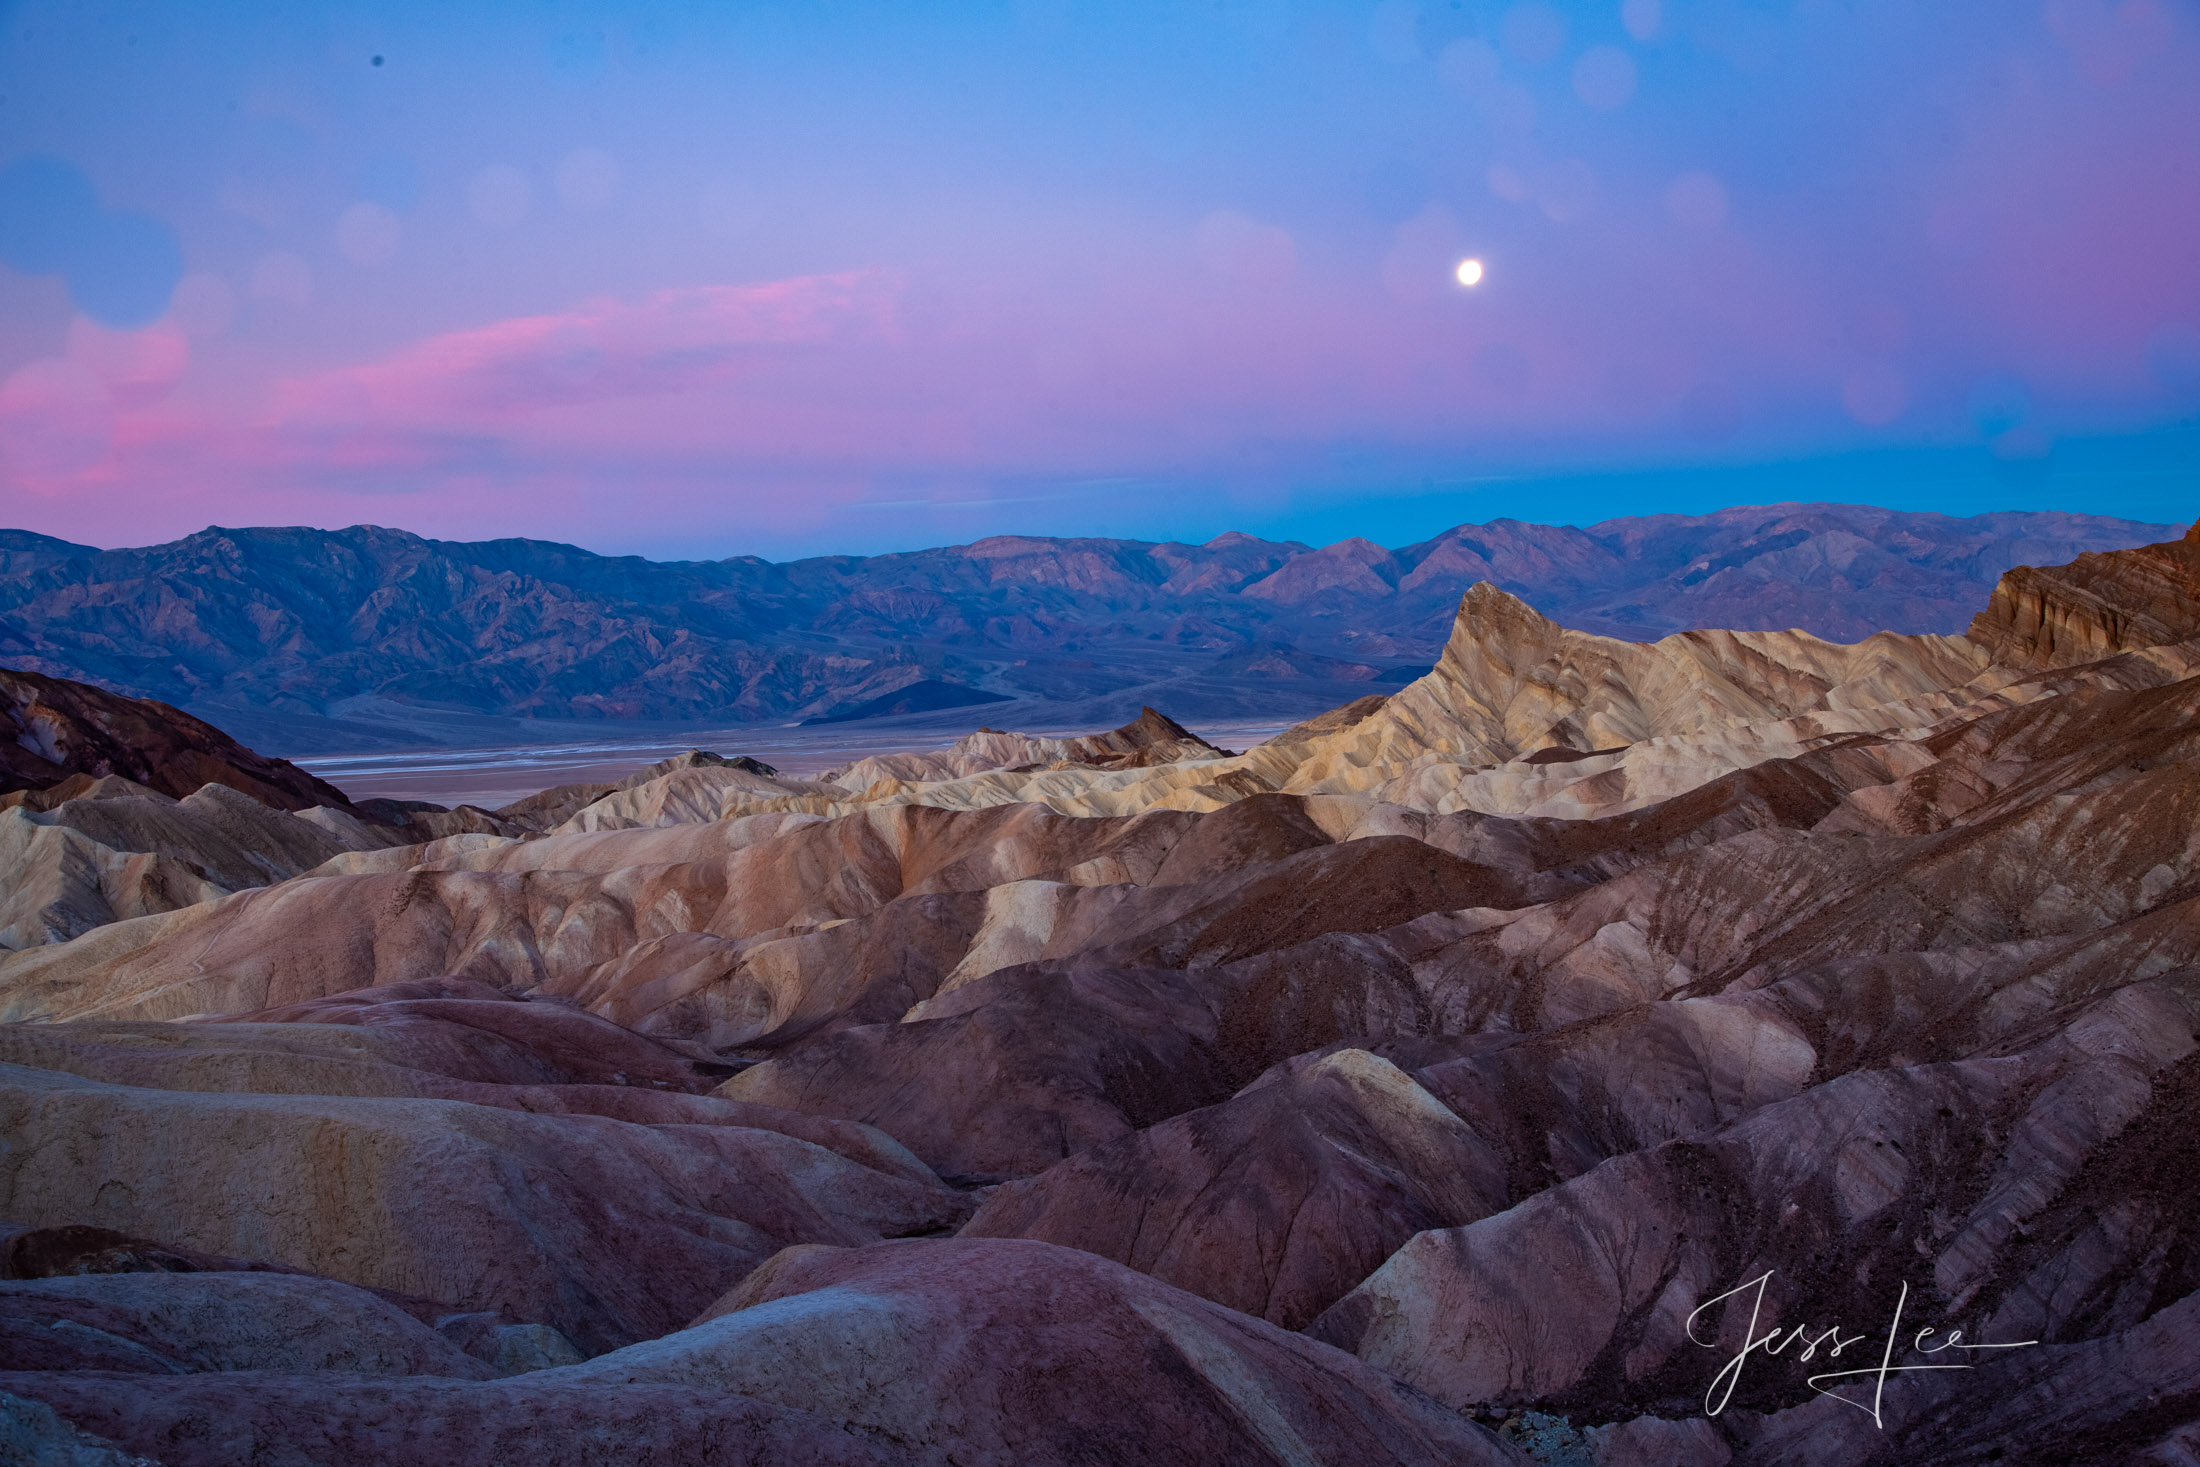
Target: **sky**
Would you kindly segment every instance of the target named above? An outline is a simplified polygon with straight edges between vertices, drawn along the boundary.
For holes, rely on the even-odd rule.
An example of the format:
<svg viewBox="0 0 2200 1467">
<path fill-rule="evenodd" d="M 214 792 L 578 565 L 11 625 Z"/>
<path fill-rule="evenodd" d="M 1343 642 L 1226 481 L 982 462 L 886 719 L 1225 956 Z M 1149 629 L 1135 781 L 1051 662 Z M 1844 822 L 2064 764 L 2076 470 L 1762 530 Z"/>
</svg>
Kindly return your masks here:
<svg viewBox="0 0 2200 1467">
<path fill-rule="evenodd" d="M 1010 533 L 1411 541 L 1467 519 L 1564 521 L 1806 498 L 1949 511 L 2050 507 L 2175 522 L 2200 509 L 2200 0 L 1381 0 L 1013 0 L 934 4 L 196 3 L 0 0 L 0 523 L 103 545 L 154 543 L 212 524 L 385 524 L 450 538 L 526 535 L 654 556 L 861 554 Z"/>
</svg>

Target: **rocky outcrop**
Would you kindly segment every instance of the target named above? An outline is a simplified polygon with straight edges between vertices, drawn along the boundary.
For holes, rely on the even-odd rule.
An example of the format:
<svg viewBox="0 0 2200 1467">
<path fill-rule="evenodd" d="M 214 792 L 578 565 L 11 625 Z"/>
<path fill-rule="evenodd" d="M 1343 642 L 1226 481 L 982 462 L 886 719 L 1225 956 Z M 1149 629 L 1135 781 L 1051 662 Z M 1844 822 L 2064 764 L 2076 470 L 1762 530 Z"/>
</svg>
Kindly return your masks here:
<svg viewBox="0 0 2200 1467">
<path fill-rule="evenodd" d="M 366 1291 L 321 1278 L 273 1272 L 111 1273 L 0 1283 L 0 1371 L 115 1371 L 163 1376 L 203 1371 L 341 1372 L 363 1376 L 435 1376 L 471 1380 L 492 1378 L 495 1369 L 462 1351 L 434 1329 Z"/>
<path fill-rule="evenodd" d="M 648 770 L 584 803 L 554 830 L 582 832 L 710 822 L 765 805 L 788 803 L 825 803 L 843 793 L 836 787 L 816 782 L 780 778 L 752 760 L 675 762 L 662 771 Z"/>
<path fill-rule="evenodd" d="M 1797 632 L 1687 632 L 1647 646 L 1565 630 L 1493 585 L 1478 583 L 1462 601 L 1450 640 L 1434 671 L 1340 734 L 1307 763 L 1364 767 L 1437 753 L 1483 767 L 1551 748 L 1583 752 L 1616 750 L 1651 739 L 1722 732 L 1809 715 L 1887 707 L 1963 685 L 1986 668 L 1986 656 L 1961 638 L 1881 635 L 1849 647 Z"/>
<path fill-rule="evenodd" d="M 748 756 L 728 757 L 700 749 L 694 749 L 644 767 L 614 782 L 570 784 L 552 787 L 493 811 L 493 818 L 526 833 L 543 833 L 563 825 L 580 812 L 608 796 L 648 786 L 688 770 L 726 770 L 730 776 L 722 783 L 704 782 L 703 789 L 754 789 L 742 776 L 770 781 L 779 771 Z M 799 781 L 769 786 L 775 793 L 798 792 L 808 787 Z M 714 818 L 693 813 L 692 800 L 684 807 L 675 799 L 675 808 L 682 808 L 686 819 Z M 662 812 L 667 798 L 661 795 L 654 803 L 654 810 Z M 633 820 L 629 814 L 617 823 L 651 823 Z M 438 829 L 431 833 L 436 836 L 461 832 Z"/>
<path fill-rule="evenodd" d="M 234 1369 L 339 1369 L 370 1374 L 438 1374 L 473 1380 L 578 1362 L 583 1357 L 568 1339 L 548 1325 L 390 1290 L 353 1286 L 291 1266 L 211 1254 L 97 1227 L 71 1224 L 0 1234 L 0 1279 L 53 1281 L 51 1288 L 27 1285 L 8 1294 L 25 1321 L 10 1369 L 124 1369 L 163 1373 Z"/>
<path fill-rule="evenodd" d="M 113 774 L 95 779 L 79 775 L 43 791 L 21 792 L 13 806 L 0 806 L 0 949 L 18 949 L 65 940 L 113 922 L 175 910 L 298 875 L 346 852 L 386 848 L 407 839 L 401 831 L 322 806 L 297 815 L 266 805 L 225 785 L 210 783 L 179 801 Z"/>
<path fill-rule="evenodd" d="M 1417 1236 L 1312 1329 L 1452 1404 L 1589 1401 L 1687 1411 L 1712 1349 L 1688 1338 L 1686 1317 L 1733 1287 L 1772 1272 L 1759 1325 L 1780 1320 L 1859 1320 L 1885 1314 L 1909 1276 L 1917 1313 L 1983 1342 L 2050 1339 L 2133 1326 L 2151 1312 L 2143 1296 L 2188 1293 L 2200 1280 L 2153 1261 L 2183 1250 L 2181 1208 L 2140 1210 L 2112 1239 L 2052 1213 L 2062 1207 L 2121 1214 L 2130 1204 L 2109 1189 L 2079 1204 L 2065 1195 L 2089 1152 L 2106 1156 L 2155 1102 L 2174 1115 L 2200 990 L 2170 982 L 2121 991 L 2094 1005 L 2082 1032 L 2105 1049 L 2091 1052 L 2060 1035 L 2011 1056 L 1850 1074 L 1760 1109 L 1713 1135 L 1622 1155 L 1489 1220 Z M 1761 1408 L 1787 1399 L 1801 1381 L 1775 1367 L 1746 1380 L 1738 1403 Z M 1754 1291 L 1739 1311 L 1712 1312 L 1696 1339 L 1737 1346 Z"/>
<path fill-rule="evenodd" d="M 2030 669 L 2072 667 L 2129 652 L 2200 638 L 2200 522 L 2180 540 L 2109 553 L 2083 555 L 2067 565 L 2015 568 L 2001 578 L 1987 607 L 1974 620 L 1967 636 L 2003 664 Z"/>
<path fill-rule="evenodd" d="M 1078 767 L 1109 770 L 1149 768 L 1158 765 L 1230 757 L 1229 751 L 1216 748 L 1148 705 L 1133 722 L 1104 733 L 1072 738 L 1045 738 L 982 728 L 935 754 L 905 753 L 869 756 L 823 778 L 846 791 L 859 794 L 886 781 L 911 784 L 951 780 L 994 771 Z"/>
<path fill-rule="evenodd" d="M 703 1386 L 607 1387 L 548 1383 L 541 1375 L 475 1385 L 428 1378 L 381 1380 L 326 1374 L 196 1374 L 169 1378 L 42 1373 L 0 1376 L 0 1432 L 20 1421 L 22 1437 L 80 1452 L 110 1453 L 58 1458 L 72 1467 L 223 1467 L 256 1459 L 328 1467 L 370 1462 L 391 1467 L 446 1467 L 449 1463 L 523 1461 L 543 1467 L 597 1467 L 610 1462 L 642 1461 L 727 1467 L 917 1467 L 926 1460 L 816 1415 Z M 71 1423 L 95 1420 L 114 1440 L 78 1431 Z"/>
<path fill-rule="evenodd" d="M 1505 1173 L 1489 1147 L 1463 1121 L 1391 1063 L 1358 1049 L 1342 1049 L 1287 1067 L 1219 1106 L 1188 1112 L 1119 1140 L 1075 1153 L 1036 1177 L 998 1187 L 961 1235 L 1037 1238 L 1100 1254 L 1243 1312 L 1294 1329 L 1303 1327 L 1417 1232 L 1474 1220 L 1504 1205 Z"/>
<path fill-rule="evenodd" d="M 211 725 L 160 702 L 120 696 L 97 687 L 27 671 L 0 669 L 0 792 L 44 789 L 76 776 L 118 776 L 178 800 L 211 783 L 227 786 L 274 808 L 295 811 L 322 805 L 345 811 L 351 804 L 339 790 L 285 761 L 258 755 Z"/>
<path fill-rule="evenodd" d="M 125 1451 L 107 1441 L 78 1430 L 42 1402 L 0 1392 L 0 1449 L 6 1450 L 14 1460 L 30 1463 L 59 1463 L 71 1467 L 160 1467 L 157 1463 Z"/>
<path fill-rule="evenodd" d="M 0 670 L 0 951 L 62 941 L 116 921 L 175 910 L 296 876 L 340 854 L 427 838 L 381 812 L 354 807 L 339 791 L 285 761 L 262 757 L 197 719 L 168 706 L 34 674 Z"/>
</svg>

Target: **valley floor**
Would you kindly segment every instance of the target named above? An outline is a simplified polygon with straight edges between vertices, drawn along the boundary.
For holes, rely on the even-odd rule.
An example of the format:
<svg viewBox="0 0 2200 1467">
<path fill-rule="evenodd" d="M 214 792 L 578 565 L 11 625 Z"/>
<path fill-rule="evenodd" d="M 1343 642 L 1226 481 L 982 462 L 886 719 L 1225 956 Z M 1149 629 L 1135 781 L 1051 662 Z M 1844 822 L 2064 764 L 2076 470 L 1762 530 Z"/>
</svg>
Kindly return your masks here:
<svg viewBox="0 0 2200 1467">
<path fill-rule="evenodd" d="M 803 728 L 799 726 L 615 725 L 602 728 L 562 726 L 565 742 L 460 745 L 290 756 L 302 767 L 340 787 L 355 800 L 383 798 L 495 809 L 553 785 L 616 781 L 639 768 L 696 748 L 753 757 L 789 775 L 806 778 L 879 754 L 938 752 L 967 730 L 968 714 L 951 733 L 905 719 Z M 1271 721 L 1190 725 L 1201 736 L 1218 745 L 1241 749 L 1281 732 L 1286 724 Z"/>
</svg>

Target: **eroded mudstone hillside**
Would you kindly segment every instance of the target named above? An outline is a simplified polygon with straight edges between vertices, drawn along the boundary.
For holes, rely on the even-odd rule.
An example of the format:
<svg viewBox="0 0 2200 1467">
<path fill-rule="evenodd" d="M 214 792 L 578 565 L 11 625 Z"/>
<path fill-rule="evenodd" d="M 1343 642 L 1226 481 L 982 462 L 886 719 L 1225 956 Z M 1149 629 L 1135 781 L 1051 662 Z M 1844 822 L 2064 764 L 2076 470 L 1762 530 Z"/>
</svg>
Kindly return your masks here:
<svg viewBox="0 0 2200 1467">
<path fill-rule="evenodd" d="M 1222 1463 L 1634 1464 L 2183 1463 L 2200 1447 L 2200 529 L 2180 541 L 2009 573 L 1965 636 L 1698 630 L 1638 643 L 1567 629 L 1487 583 L 1468 590 L 1434 671 L 1237 753 L 1204 743 L 1159 713 L 1080 740 L 979 731 L 940 753 L 879 756 L 810 781 L 707 754 L 490 811 L 364 811 L 213 777 L 182 790 L 130 771 L 61 770 L 0 812 L 7 945 L 0 980 L 0 1390 L 7 1431 L 103 1462 Z M 1767 1327 L 1881 1340 L 1899 1306 L 1898 1367 L 1927 1327 L 1983 1345 L 1960 1371 L 1903 1371 L 1832 1397 L 1793 1354 L 1739 1353 Z"/>
</svg>

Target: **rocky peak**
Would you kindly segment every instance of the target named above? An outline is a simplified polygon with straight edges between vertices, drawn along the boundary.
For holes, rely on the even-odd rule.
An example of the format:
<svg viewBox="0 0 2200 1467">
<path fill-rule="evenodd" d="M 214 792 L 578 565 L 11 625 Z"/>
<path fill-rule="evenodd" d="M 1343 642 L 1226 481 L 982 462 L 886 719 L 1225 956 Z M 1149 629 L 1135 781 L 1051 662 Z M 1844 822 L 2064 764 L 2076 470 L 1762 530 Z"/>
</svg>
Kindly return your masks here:
<svg viewBox="0 0 2200 1467">
<path fill-rule="evenodd" d="M 1037 738 L 1023 735 L 995 733 L 995 740 L 1016 740 L 1024 762 L 1098 766 L 1105 768 L 1146 767 L 1188 759 L 1222 757 L 1225 753 L 1150 706 L 1142 706 L 1139 717 L 1114 730 L 1065 739 Z"/>
<path fill-rule="evenodd" d="M 1545 652 L 1565 635 L 1565 629 L 1536 611 L 1529 603 L 1487 581 L 1477 581 L 1463 597 L 1438 668 L 1451 667 L 1455 673 L 1482 664 L 1494 657 L 1515 664 L 1525 652 Z"/>
<path fill-rule="evenodd" d="M 1940 692 L 1974 678 L 1987 660 L 1980 648 L 1959 638 L 1882 634 L 1855 644 L 1830 643 L 1804 632 L 1690 631 L 1645 644 L 1565 628 L 1486 580 L 1471 587 L 1462 599 L 1437 667 L 1371 713 L 1318 742 L 1292 787 L 1316 788 L 1355 769 L 1403 765 L 1425 756 L 1493 766 L 1551 747 L 1589 753 L 1671 735 L 1697 736 L 1816 713 L 1882 706 Z"/>
<path fill-rule="evenodd" d="M 768 778 L 779 773 L 776 768 L 744 754 L 730 757 L 699 749 L 690 750 L 648 766 L 615 783 L 611 788 L 619 790 L 633 789 L 675 771 L 692 768 L 731 768 Z"/>
<path fill-rule="evenodd" d="M 2128 550 L 2083 554 L 2064 566 L 2015 568 L 2001 578 L 1985 611 L 1975 618 L 1967 635 L 2003 664 L 2035 670 L 2077 666 L 2124 653 L 2186 641 L 2200 635 L 2200 521 L 2180 539 Z"/>
<path fill-rule="evenodd" d="M 1128 724 L 1098 738 L 1121 741 L 1130 748 L 1143 748 L 1169 741 L 1203 741 L 1175 721 L 1149 705 L 1142 705 L 1140 716 Z"/>
<path fill-rule="evenodd" d="M 1288 604 L 1299 603 L 1324 594 L 1382 598 L 1392 595 L 1406 568 L 1391 552 L 1361 537 L 1353 537 L 1291 559 L 1272 574 L 1246 588 L 1243 595 Z"/>
</svg>

